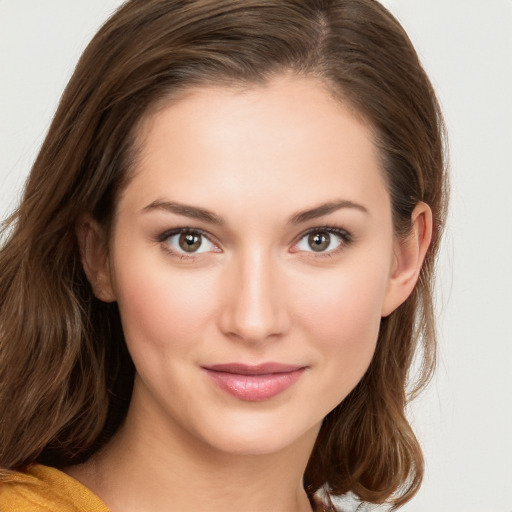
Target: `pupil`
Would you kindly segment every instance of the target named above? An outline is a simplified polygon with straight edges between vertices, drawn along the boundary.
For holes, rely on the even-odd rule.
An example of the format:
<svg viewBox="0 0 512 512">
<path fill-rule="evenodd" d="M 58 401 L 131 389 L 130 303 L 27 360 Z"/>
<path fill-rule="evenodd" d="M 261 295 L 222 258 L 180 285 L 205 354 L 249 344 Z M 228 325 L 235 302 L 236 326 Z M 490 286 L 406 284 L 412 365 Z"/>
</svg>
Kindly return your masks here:
<svg viewBox="0 0 512 512">
<path fill-rule="evenodd" d="M 330 242 L 330 237 L 328 233 L 314 233 L 309 236 L 309 242 L 310 246 L 313 250 L 317 252 L 325 250 L 329 246 Z"/>
<path fill-rule="evenodd" d="M 188 233 L 190 234 L 182 234 L 179 240 L 180 244 L 179 244 L 182 249 L 187 252 L 193 252 L 197 250 L 201 245 L 201 239 L 199 235 Z"/>
</svg>

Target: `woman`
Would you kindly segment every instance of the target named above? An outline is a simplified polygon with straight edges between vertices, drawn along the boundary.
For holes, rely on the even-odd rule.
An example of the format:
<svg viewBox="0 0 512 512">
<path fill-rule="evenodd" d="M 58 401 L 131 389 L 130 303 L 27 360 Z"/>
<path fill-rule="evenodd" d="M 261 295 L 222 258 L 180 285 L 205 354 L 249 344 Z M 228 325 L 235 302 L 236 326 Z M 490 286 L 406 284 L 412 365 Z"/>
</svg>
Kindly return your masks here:
<svg viewBox="0 0 512 512">
<path fill-rule="evenodd" d="M 361 501 L 399 506 L 411 499 L 421 483 L 423 464 L 420 448 L 403 412 L 408 400 L 428 381 L 434 366 L 435 338 L 432 299 L 433 268 L 445 215 L 446 191 L 441 116 L 433 90 L 402 27 L 381 5 L 370 0 L 128 1 L 102 27 L 84 53 L 67 88 L 28 181 L 22 203 L 7 224 L 0 259 L 1 510 L 189 510 L 300 511 L 329 509 L 333 497 L 354 493 Z M 421 373 L 412 386 L 407 377 L 416 349 L 424 355 Z"/>
</svg>

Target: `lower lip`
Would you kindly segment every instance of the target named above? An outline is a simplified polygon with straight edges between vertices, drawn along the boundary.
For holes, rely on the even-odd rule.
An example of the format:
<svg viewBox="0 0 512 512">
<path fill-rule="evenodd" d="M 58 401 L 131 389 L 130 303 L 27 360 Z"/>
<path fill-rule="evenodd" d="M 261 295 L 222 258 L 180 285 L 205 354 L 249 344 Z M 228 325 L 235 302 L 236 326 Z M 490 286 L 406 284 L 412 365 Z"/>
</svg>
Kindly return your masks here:
<svg viewBox="0 0 512 512">
<path fill-rule="evenodd" d="M 242 400 L 249 401 L 261 401 L 270 399 L 278 395 L 283 392 L 291 386 L 299 379 L 305 369 L 303 368 L 288 372 L 253 375 L 237 374 L 205 369 L 208 375 L 218 387 L 235 397 Z"/>
</svg>

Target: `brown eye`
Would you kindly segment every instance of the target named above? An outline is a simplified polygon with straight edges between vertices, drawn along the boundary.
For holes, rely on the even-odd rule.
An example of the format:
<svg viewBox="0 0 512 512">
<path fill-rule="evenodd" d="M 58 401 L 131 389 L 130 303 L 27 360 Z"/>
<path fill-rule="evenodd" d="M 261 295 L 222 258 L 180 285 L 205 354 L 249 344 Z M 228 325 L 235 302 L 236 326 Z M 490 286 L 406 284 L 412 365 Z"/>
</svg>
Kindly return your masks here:
<svg viewBox="0 0 512 512">
<path fill-rule="evenodd" d="M 210 240 L 209 236 L 197 230 L 186 228 L 180 228 L 175 230 L 164 232 L 159 237 L 159 241 L 163 244 L 165 249 L 173 255 L 177 256 L 181 259 L 188 257 L 186 256 L 194 257 L 203 253 L 217 252 L 223 252 L 220 248 Z"/>
<path fill-rule="evenodd" d="M 344 229 L 335 227 L 317 227 L 303 234 L 299 241 L 293 246 L 293 252 L 297 251 L 315 253 L 319 256 L 326 255 L 332 255 L 352 243 L 352 235 Z"/>
<path fill-rule="evenodd" d="M 179 245 L 182 250 L 189 253 L 197 251 L 201 247 L 202 243 L 202 235 L 195 233 L 182 233 L 179 238 Z"/>
<path fill-rule="evenodd" d="M 329 246 L 331 241 L 331 237 L 329 233 L 325 232 L 317 232 L 309 234 L 308 239 L 308 245 L 313 251 L 318 252 L 325 251 Z"/>
</svg>

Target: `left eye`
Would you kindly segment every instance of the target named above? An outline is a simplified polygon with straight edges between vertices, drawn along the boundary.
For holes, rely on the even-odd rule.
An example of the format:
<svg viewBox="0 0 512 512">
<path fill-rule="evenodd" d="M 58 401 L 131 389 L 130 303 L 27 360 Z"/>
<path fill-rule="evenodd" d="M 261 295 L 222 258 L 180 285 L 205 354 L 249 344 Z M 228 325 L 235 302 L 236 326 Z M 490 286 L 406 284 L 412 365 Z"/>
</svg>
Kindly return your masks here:
<svg viewBox="0 0 512 512">
<path fill-rule="evenodd" d="M 205 236 L 199 232 L 191 231 L 183 231 L 170 236 L 166 238 L 166 242 L 172 251 L 184 253 L 195 254 L 207 252 L 215 250 L 216 246 Z"/>
<path fill-rule="evenodd" d="M 331 231 L 321 230 L 317 230 L 308 233 L 302 237 L 296 246 L 298 250 L 312 252 L 329 252 L 338 249 L 345 241 L 343 235 Z"/>
</svg>

